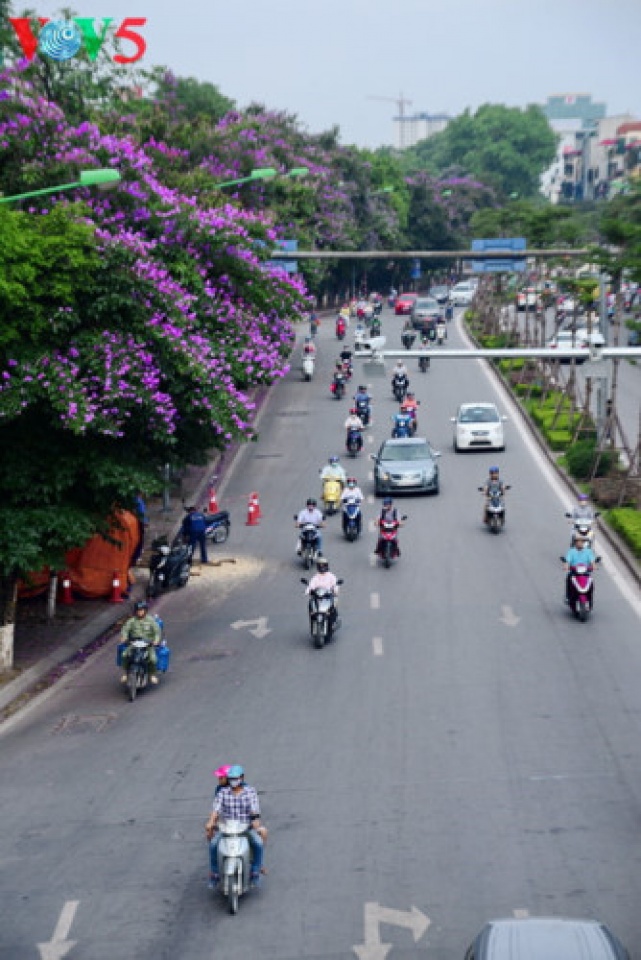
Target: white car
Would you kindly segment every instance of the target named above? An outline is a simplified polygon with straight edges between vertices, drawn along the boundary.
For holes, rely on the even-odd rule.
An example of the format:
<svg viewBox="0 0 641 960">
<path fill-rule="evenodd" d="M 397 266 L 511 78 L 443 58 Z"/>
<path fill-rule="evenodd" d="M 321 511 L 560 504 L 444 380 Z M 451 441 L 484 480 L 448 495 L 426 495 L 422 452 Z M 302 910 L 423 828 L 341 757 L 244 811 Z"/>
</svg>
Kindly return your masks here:
<svg viewBox="0 0 641 960">
<path fill-rule="evenodd" d="M 476 286 L 470 282 L 462 281 L 452 287 L 449 298 L 452 305 L 457 306 L 468 306 L 472 301 L 476 292 Z"/>
<path fill-rule="evenodd" d="M 601 347 L 605 346 L 605 340 L 599 329 L 594 329 L 590 332 L 585 328 L 581 328 L 573 332 L 570 330 L 561 330 L 547 342 L 547 346 L 551 348 L 584 348 L 590 345 L 594 347 Z M 571 357 L 565 358 L 560 358 L 559 362 L 564 363 L 571 363 Z M 584 357 L 575 361 L 580 364 L 584 362 Z"/>
<path fill-rule="evenodd" d="M 508 418 L 499 414 L 498 409 L 494 403 L 481 401 L 460 404 L 456 416 L 451 418 L 454 428 L 453 447 L 455 452 L 473 449 L 505 449 L 504 423 Z"/>
</svg>

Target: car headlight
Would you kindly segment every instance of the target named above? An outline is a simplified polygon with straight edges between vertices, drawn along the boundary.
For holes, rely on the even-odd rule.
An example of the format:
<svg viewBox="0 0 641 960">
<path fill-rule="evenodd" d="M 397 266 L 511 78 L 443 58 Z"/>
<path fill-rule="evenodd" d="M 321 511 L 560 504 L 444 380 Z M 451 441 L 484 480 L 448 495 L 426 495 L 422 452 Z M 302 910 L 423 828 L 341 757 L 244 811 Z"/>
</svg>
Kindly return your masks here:
<svg viewBox="0 0 641 960">
<path fill-rule="evenodd" d="M 382 480 L 386 482 L 389 481 L 390 477 L 389 473 L 382 471 L 381 476 Z"/>
</svg>

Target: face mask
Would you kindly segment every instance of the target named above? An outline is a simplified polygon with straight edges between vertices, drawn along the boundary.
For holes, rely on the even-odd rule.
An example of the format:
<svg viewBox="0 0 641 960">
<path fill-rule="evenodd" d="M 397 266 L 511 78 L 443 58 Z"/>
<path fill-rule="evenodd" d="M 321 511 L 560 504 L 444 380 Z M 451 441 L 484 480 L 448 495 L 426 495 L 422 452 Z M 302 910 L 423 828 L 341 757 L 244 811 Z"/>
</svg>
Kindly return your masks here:
<svg viewBox="0 0 641 960">
<path fill-rule="evenodd" d="M 241 785 L 241 779 L 237 778 L 233 778 L 235 779 L 230 779 L 228 780 L 229 786 L 233 788 L 237 787 Z"/>
</svg>

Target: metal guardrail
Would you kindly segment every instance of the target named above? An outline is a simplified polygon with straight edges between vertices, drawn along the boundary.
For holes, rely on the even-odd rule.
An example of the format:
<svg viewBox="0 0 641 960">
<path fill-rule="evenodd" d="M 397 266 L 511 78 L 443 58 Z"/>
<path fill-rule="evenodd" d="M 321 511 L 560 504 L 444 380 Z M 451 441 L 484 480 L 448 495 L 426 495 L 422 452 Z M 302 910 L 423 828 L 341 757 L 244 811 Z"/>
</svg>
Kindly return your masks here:
<svg viewBox="0 0 641 960">
<path fill-rule="evenodd" d="M 479 358 L 490 359 L 544 359 L 553 360 L 568 359 L 596 361 L 615 359 L 641 359 L 641 347 L 549 348 L 460 348 L 452 349 L 441 347 L 435 347 L 421 350 L 411 349 L 386 349 L 384 344 L 372 344 L 367 341 L 355 344 L 354 358 L 383 361 L 387 359 L 429 357 L 429 359 L 475 359 Z"/>
<path fill-rule="evenodd" d="M 403 251 L 385 250 L 351 251 L 304 250 L 288 251 L 277 249 L 272 251 L 270 258 L 278 260 L 308 260 L 312 259 L 327 260 L 331 259 L 344 260 L 385 259 L 389 260 L 410 259 L 428 260 L 443 259 L 480 260 L 521 260 L 531 258 L 585 258 L 592 255 L 592 251 L 584 249 L 549 248 L 551 249 L 527 249 L 518 251 L 500 250 L 433 250 Z"/>
</svg>

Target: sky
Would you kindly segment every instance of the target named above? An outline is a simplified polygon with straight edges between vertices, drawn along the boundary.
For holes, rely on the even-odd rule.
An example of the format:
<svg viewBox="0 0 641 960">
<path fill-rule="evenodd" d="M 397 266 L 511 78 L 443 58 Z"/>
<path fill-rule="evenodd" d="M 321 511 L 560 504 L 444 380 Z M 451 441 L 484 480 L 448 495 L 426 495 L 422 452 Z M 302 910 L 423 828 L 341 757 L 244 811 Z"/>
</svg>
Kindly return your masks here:
<svg viewBox="0 0 641 960">
<path fill-rule="evenodd" d="M 405 112 L 445 113 L 454 116 L 488 103 L 519 107 L 545 102 L 549 95 L 587 93 L 597 102 L 605 102 L 608 116 L 629 112 L 641 119 L 641 72 L 639 48 L 641 33 L 641 0 L 313 0 L 183 0 L 67 0 L 78 17 L 146 17 L 147 50 L 141 66 L 166 65 L 177 75 L 211 82 L 241 108 L 254 101 L 294 115 L 311 134 L 339 126 L 341 143 L 373 148 L 394 142 L 393 116 L 398 115 L 398 97 L 406 97 Z M 40 16 L 53 17 L 65 4 L 51 0 L 30 0 L 29 6 Z M 13 15 L 19 15 L 26 5 L 13 0 Z"/>
</svg>

